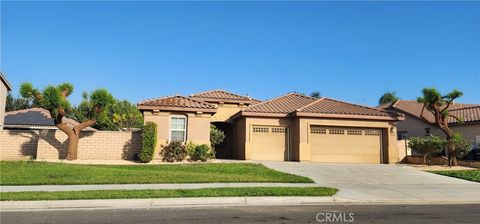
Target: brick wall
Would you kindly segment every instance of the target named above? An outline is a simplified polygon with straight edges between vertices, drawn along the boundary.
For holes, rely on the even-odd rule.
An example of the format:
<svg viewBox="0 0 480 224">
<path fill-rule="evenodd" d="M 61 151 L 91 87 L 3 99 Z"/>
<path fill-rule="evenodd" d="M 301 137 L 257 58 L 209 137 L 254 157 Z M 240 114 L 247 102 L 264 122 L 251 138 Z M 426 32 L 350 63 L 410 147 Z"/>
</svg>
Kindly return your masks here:
<svg viewBox="0 0 480 224">
<path fill-rule="evenodd" d="M 33 159 L 36 155 L 39 138 L 39 131 L 28 130 L 16 131 L 0 130 L 0 160 L 23 160 L 33 156 Z"/>
<path fill-rule="evenodd" d="M 67 137 L 63 132 L 56 130 L 46 130 L 38 131 L 22 130 L 16 131 L 8 130 L 0 131 L 0 160 L 22 160 L 32 156 L 38 159 L 65 159 L 68 145 Z M 133 159 L 133 155 L 138 152 L 141 146 L 141 132 L 126 132 L 104 131 L 96 132 L 82 132 L 80 138 L 78 152 L 78 159 L 106 160 Z"/>
</svg>

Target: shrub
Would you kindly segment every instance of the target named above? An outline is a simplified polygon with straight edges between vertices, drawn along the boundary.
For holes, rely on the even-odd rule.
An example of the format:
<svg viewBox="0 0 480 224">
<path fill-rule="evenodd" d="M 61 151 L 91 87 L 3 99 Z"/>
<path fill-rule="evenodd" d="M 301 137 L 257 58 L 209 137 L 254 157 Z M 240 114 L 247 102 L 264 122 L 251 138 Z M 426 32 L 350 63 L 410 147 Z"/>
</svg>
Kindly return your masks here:
<svg viewBox="0 0 480 224">
<path fill-rule="evenodd" d="M 146 123 L 143 130 L 142 137 L 142 147 L 140 151 L 139 158 L 140 161 L 145 163 L 149 162 L 153 159 L 155 147 L 157 142 L 157 126 L 155 123 L 151 122 L 146 122 Z"/>
<path fill-rule="evenodd" d="M 186 149 L 185 145 L 181 142 L 177 141 L 173 141 L 168 144 L 169 145 L 164 146 L 161 152 L 161 156 L 164 158 L 161 160 L 168 162 L 183 161 L 185 158 L 187 154 L 186 153 Z"/>
<path fill-rule="evenodd" d="M 191 157 L 192 160 L 196 161 L 200 160 L 201 161 L 206 161 L 215 157 L 215 153 L 214 152 L 208 145 L 204 144 L 200 145 L 197 145 L 194 150 L 193 154 Z"/>
<path fill-rule="evenodd" d="M 472 145 L 459 133 L 455 133 L 452 139 L 453 144 L 455 148 L 457 158 L 462 158 L 466 156 L 472 149 Z"/>
<path fill-rule="evenodd" d="M 210 141 L 212 146 L 218 145 L 218 144 L 222 143 L 225 139 L 225 133 L 221 130 L 220 130 L 216 127 L 213 125 L 211 125 L 210 128 Z"/>
<path fill-rule="evenodd" d="M 446 143 L 445 139 L 438 136 L 432 135 L 428 136 L 422 137 L 413 137 L 409 138 L 408 147 L 416 151 L 424 156 L 424 164 L 426 164 L 427 162 L 427 157 L 428 159 L 428 164 L 430 165 L 430 160 L 431 154 L 441 151 L 445 147 Z"/>
<path fill-rule="evenodd" d="M 194 143 L 190 141 L 189 141 L 186 146 L 186 151 L 187 157 L 188 155 L 191 159 L 192 158 L 195 152 L 195 149 L 197 145 Z"/>
</svg>

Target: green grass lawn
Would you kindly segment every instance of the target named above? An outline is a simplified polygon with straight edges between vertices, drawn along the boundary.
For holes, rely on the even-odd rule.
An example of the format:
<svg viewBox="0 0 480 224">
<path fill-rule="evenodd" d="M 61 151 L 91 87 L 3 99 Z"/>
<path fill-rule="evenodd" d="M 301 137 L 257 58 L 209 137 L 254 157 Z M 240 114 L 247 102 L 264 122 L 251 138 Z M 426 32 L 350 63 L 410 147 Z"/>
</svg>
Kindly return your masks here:
<svg viewBox="0 0 480 224">
<path fill-rule="evenodd" d="M 304 177 L 285 173 L 270 169 L 260 164 L 244 163 L 221 163 L 187 164 L 143 165 L 81 165 L 54 163 L 16 161 L 0 161 L 0 185 L 62 185 L 85 184 L 128 184 L 167 183 L 217 183 L 250 182 L 273 182 L 296 183 L 314 183 L 311 179 Z"/>
<path fill-rule="evenodd" d="M 106 190 L 84 191 L 41 192 L 0 192 L 0 201 L 14 201 L 37 200 L 71 200 L 94 199 L 118 199 L 151 198 L 167 198 L 190 197 L 230 197 L 253 196 L 329 196 L 334 195 L 338 189 L 322 187 L 243 187 L 241 188 L 214 188 L 192 189 L 144 190 Z"/>
<path fill-rule="evenodd" d="M 463 179 L 472 181 L 476 182 L 480 182 L 480 170 L 458 170 L 454 171 L 432 171 L 432 173 L 434 173 L 447 176 Z"/>
</svg>

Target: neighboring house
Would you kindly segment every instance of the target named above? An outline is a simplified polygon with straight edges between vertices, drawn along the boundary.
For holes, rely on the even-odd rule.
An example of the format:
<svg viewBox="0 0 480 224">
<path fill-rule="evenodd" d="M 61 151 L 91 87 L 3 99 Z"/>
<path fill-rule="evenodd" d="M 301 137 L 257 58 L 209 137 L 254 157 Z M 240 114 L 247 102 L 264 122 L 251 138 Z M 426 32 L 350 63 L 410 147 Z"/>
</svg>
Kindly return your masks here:
<svg viewBox="0 0 480 224">
<path fill-rule="evenodd" d="M 423 120 L 420 116 L 424 105 L 415 101 L 407 100 L 399 100 L 390 104 L 380 106 L 380 108 L 402 113 L 405 115 L 405 120 L 398 123 L 397 128 L 398 138 L 403 139 L 415 136 L 423 136 L 431 134 L 445 136 L 443 132 L 438 127 L 431 125 Z M 448 122 L 453 131 L 461 133 L 464 137 L 474 145 L 480 145 L 480 104 L 466 104 L 454 103 L 450 106 L 449 113 L 463 120 L 463 122 L 459 122 L 455 119 L 451 117 L 449 118 Z M 434 117 L 429 111 L 425 110 L 424 115 L 429 121 L 434 122 Z"/>
<path fill-rule="evenodd" d="M 54 120 L 55 119 L 51 118 L 50 112 L 42 108 L 33 108 L 27 109 L 7 112 L 4 117 L 5 120 L 4 129 L 14 130 L 23 129 L 37 130 L 54 129 L 59 129 L 54 125 Z M 67 123 L 68 126 L 72 128 L 79 123 L 75 120 L 64 117 L 63 122 Z M 88 127 L 82 130 L 85 131 L 97 131 L 97 129 L 90 127 Z"/>
<path fill-rule="evenodd" d="M 163 97 L 145 100 L 138 103 L 138 107 L 144 115 L 145 122 L 151 121 L 158 124 L 158 137 L 157 154 L 160 147 L 174 140 L 184 142 L 189 142 L 209 144 L 209 135 L 210 123 L 225 131 L 227 139 L 218 153 L 225 157 L 252 160 L 301 161 L 324 162 L 381 163 L 398 162 L 398 155 L 395 122 L 403 120 L 402 114 L 344 102 L 327 98 L 317 99 L 297 93 L 291 93 L 263 102 L 221 90 L 215 90 L 191 95 L 190 97 L 176 96 Z"/>
<path fill-rule="evenodd" d="M 4 129 L 3 128 L 4 123 L 4 119 L 6 104 L 6 97 L 7 99 L 8 92 L 12 90 L 12 88 L 10 84 L 7 80 L 5 76 L 1 73 L 0 74 L 0 82 L 1 80 L 0 89 L 0 130 Z"/>
</svg>

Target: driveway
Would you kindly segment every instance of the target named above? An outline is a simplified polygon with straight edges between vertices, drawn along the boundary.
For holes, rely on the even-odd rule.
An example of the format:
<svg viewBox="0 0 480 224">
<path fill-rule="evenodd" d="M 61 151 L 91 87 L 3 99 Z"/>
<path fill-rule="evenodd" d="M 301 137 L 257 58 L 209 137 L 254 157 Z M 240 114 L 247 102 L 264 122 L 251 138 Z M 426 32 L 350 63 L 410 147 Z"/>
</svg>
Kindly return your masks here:
<svg viewBox="0 0 480 224">
<path fill-rule="evenodd" d="M 432 203 L 436 202 L 440 203 L 449 202 L 480 202 L 480 183 L 473 182 L 439 175 L 417 170 L 415 168 L 396 165 L 376 164 L 345 164 L 323 163 L 276 162 L 268 162 L 262 161 L 262 163 L 268 167 L 285 172 L 305 176 L 311 178 L 317 183 L 330 187 L 335 187 L 340 190 L 334 198 L 339 201 L 398 202 L 427 202 Z"/>
</svg>

